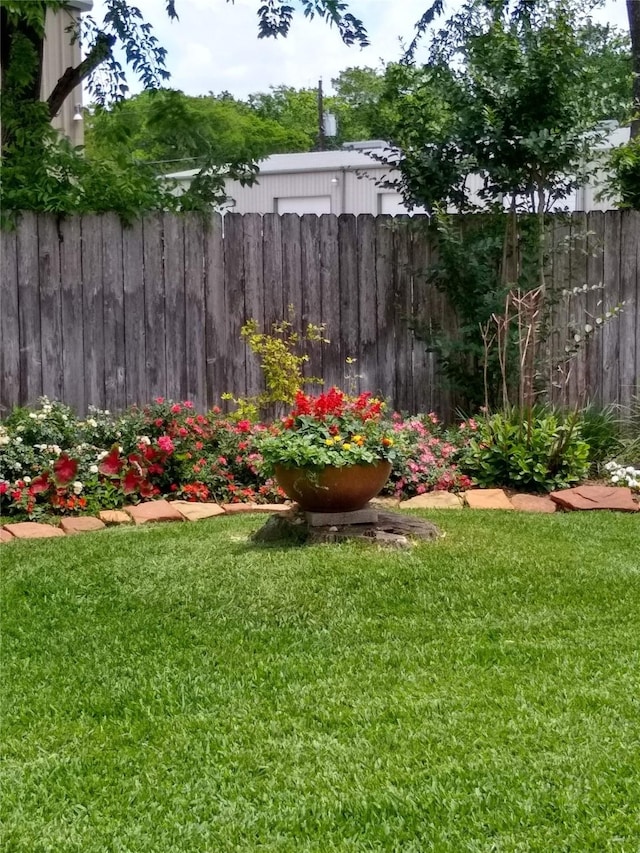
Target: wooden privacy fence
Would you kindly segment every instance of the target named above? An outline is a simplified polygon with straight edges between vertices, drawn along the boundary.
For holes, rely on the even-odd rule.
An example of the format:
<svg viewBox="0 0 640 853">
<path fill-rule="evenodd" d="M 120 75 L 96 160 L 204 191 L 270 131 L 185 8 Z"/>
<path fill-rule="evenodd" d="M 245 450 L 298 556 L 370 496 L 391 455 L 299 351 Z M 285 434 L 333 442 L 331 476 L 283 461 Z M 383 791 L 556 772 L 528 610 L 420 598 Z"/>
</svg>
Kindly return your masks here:
<svg viewBox="0 0 640 853">
<path fill-rule="evenodd" d="M 17 404 L 33 403 L 41 394 L 64 401 L 83 414 L 89 405 L 116 410 L 160 396 L 192 400 L 200 410 L 220 402 L 223 391 L 241 395 L 261 390 L 259 365 L 239 336 L 245 319 L 254 318 L 265 328 L 286 317 L 291 304 L 300 323 L 325 323 L 330 344 L 312 345 L 308 374 L 324 377 L 326 383 L 374 391 L 390 399 L 397 408 L 412 411 L 436 410 L 446 417 L 455 405 L 442 381 L 436 356 L 411 331 L 411 317 L 455 335 L 457 318 L 443 295 L 425 280 L 433 249 L 425 231 L 401 227 L 400 218 L 344 215 L 214 215 L 206 223 L 196 216 L 155 215 L 125 228 L 114 215 L 75 217 L 59 221 L 48 215 L 25 214 L 16 231 L 2 233 L 0 309 L 0 414 Z M 596 334 L 573 365 L 567 382 L 552 394 L 561 402 L 627 403 L 637 390 L 640 371 L 639 264 L 640 213 L 613 211 L 577 214 L 556 224 L 557 240 L 573 232 L 578 250 L 558 257 L 553 270 L 554 283 L 565 288 L 604 281 L 604 291 L 589 291 L 574 307 L 575 317 L 556 312 L 556 350 L 564 343 L 562 330 L 570 319 L 583 326 L 610 305 L 626 302 L 624 313 Z"/>
</svg>

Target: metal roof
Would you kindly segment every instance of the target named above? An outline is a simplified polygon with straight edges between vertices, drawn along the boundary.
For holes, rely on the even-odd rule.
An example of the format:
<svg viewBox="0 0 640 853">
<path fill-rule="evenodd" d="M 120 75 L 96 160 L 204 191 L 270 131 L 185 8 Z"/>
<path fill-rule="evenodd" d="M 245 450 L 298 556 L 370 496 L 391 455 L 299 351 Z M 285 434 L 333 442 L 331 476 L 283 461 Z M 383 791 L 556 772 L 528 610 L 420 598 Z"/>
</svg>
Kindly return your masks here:
<svg viewBox="0 0 640 853">
<path fill-rule="evenodd" d="M 327 171 L 390 168 L 359 151 L 347 150 L 336 150 L 334 151 L 325 151 L 281 154 L 276 154 L 259 161 L 260 174 L 297 173 Z M 167 174 L 166 177 L 176 179 L 190 178 L 197 174 L 199 170 L 194 169 Z"/>
</svg>

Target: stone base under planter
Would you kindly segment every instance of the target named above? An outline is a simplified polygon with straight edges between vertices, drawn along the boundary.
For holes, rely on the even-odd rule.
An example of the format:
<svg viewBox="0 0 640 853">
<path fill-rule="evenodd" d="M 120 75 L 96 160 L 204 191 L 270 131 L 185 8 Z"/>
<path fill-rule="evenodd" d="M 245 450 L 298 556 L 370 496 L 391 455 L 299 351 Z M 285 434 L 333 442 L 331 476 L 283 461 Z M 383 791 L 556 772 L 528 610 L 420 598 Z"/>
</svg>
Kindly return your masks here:
<svg viewBox="0 0 640 853">
<path fill-rule="evenodd" d="M 380 511 L 369 505 L 365 509 L 353 512 L 337 513 L 306 513 L 296 510 L 271 516 L 266 523 L 251 536 L 252 540 L 259 543 L 291 543 L 304 544 L 333 543 L 354 539 L 397 548 L 410 548 L 415 540 L 435 540 L 442 536 L 441 531 L 431 522 L 394 512 Z"/>
</svg>

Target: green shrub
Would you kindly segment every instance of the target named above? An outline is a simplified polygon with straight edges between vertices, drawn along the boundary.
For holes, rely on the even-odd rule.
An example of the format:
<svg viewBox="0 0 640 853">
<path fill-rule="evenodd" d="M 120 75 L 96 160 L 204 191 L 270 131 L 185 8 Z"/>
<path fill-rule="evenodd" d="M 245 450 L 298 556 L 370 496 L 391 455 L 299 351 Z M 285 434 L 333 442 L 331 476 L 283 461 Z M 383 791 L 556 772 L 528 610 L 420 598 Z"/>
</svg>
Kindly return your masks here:
<svg viewBox="0 0 640 853">
<path fill-rule="evenodd" d="M 580 436 L 579 416 L 576 412 L 564 418 L 558 414 L 541 409 L 513 410 L 488 416 L 477 424 L 477 429 L 470 438 L 462 463 L 464 469 L 479 486 L 503 486 L 526 490 L 547 491 L 572 485 L 585 477 L 589 466 L 589 446 Z"/>
<path fill-rule="evenodd" d="M 582 439 L 589 445 L 589 462 L 594 474 L 600 474 L 603 464 L 616 456 L 621 447 L 620 434 L 620 427 L 614 407 L 610 406 L 603 408 L 593 405 L 589 405 L 580 412 L 580 432 Z"/>
</svg>

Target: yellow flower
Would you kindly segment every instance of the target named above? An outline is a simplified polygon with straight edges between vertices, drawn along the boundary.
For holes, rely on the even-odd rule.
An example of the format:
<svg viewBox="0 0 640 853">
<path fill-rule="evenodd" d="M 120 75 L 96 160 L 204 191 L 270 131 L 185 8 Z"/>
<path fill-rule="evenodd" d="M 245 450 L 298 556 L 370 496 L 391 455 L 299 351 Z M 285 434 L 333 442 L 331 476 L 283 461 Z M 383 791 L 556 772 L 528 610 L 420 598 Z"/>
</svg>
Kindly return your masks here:
<svg viewBox="0 0 640 853">
<path fill-rule="evenodd" d="M 342 448 L 343 450 L 347 451 L 351 449 L 351 444 L 349 443 L 343 443 Z"/>
<path fill-rule="evenodd" d="M 388 437 L 385 437 L 382 439 L 382 443 L 385 447 L 389 447 L 393 446 L 393 442 L 394 443 L 392 439 Z"/>
<path fill-rule="evenodd" d="M 358 434 L 353 436 L 353 441 L 356 445 L 361 446 L 363 445 L 364 441 L 364 439 L 362 435 Z"/>
<path fill-rule="evenodd" d="M 329 438 L 325 439 L 325 443 L 328 447 L 329 446 L 333 445 L 333 440 L 332 438 Z"/>
</svg>

